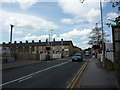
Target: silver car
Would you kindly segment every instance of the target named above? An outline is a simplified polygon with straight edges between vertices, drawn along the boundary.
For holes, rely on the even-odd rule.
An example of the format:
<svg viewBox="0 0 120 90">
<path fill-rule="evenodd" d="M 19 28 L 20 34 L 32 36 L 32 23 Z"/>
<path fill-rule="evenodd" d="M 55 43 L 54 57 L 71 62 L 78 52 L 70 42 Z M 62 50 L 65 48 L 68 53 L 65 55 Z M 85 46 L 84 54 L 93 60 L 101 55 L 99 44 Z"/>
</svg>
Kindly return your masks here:
<svg viewBox="0 0 120 90">
<path fill-rule="evenodd" d="M 72 58 L 72 61 L 83 61 L 83 57 L 82 54 L 74 54 Z"/>
</svg>

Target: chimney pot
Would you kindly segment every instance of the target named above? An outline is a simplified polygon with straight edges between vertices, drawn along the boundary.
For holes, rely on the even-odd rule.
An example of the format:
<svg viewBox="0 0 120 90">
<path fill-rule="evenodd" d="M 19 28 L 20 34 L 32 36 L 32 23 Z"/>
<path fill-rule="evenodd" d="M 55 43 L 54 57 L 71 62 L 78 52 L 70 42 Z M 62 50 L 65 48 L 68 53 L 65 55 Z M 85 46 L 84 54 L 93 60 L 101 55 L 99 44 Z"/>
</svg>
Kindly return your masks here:
<svg viewBox="0 0 120 90">
<path fill-rule="evenodd" d="M 22 43 L 22 41 L 19 42 Z"/>
<path fill-rule="evenodd" d="M 46 42 L 48 42 L 48 39 L 46 39 Z"/>
<path fill-rule="evenodd" d="M 28 43 L 28 40 L 26 40 L 26 43 Z"/>
<path fill-rule="evenodd" d="M 14 41 L 14 45 L 15 44 L 18 42 Z"/>
<path fill-rule="evenodd" d="M 55 38 L 53 40 L 55 43 Z"/>
<path fill-rule="evenodd" d="M 32 43 L 34 43 L 34 40 L 32 40 Z"/>
<path fill-rule="evenodd" d="M 41 40 L 39 40 L 39 43 L 41 43 Z"/>
</svg>

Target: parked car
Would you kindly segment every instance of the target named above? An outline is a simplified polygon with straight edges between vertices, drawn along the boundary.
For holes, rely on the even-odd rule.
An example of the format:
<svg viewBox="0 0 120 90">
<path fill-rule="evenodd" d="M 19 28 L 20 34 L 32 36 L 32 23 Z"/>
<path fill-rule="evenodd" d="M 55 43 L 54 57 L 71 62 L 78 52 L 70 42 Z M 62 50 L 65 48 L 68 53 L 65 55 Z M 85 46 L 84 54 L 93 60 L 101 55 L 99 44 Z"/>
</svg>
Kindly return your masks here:
<svg viewBox="0 0 120 90">
<path fill-rule="evenodd" d="M 74 54 L 72 58 L 72 61 L 83 61 L 83 57 L 82 54 Z"/>
</svg>

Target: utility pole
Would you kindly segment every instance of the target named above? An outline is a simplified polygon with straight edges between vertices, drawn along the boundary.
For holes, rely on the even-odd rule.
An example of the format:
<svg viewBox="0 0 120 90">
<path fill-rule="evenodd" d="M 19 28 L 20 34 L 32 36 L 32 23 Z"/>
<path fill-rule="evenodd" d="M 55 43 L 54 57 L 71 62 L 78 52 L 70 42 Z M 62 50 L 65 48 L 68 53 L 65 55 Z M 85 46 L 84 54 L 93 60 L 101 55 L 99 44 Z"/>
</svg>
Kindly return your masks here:
<svg viewBox="0 0 120 90">
<path fill-rule="evenodd" d="M 102 9 L 102 4 L 101 0 L 100 1 L 100 5 L 101 17 L 101 23 L 102 35 L 102 51 L 103 57 L 102 60 L 105 56 L 104 47 L 104 37 L 103 26 L 103 22 Z"/>
</svg>

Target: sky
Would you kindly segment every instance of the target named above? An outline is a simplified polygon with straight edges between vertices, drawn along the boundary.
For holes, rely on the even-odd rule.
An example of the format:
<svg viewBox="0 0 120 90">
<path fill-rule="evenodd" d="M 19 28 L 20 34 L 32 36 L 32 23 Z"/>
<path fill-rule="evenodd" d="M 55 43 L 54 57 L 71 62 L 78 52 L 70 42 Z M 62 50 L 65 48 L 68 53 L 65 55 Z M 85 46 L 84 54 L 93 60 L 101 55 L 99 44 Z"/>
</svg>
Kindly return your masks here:
<svg viewBox="0 0 120 90">
<path fill-rule="evenodd" d="M 2 39 L 0 39 L 0 43 L 4 42 L 8 43 L 10 40 L 10 24 L 14 24 L 13 32 L 13 36 L 12 41 L 15 42 L 13 41 L 21 42 L 19 41 L 25 42 L 27 39 L 30 43 L 33 39 L 37 43 L 40 39 L 43 43 L 51 34 L 53 40 L 54 37 L 56 41 L 58 41 L 62 39 L 65 40 L 72 40 L 74 46 L 76 46 L 84 49 L 92 46 L 87 44 L 90 39 L 89 37 L 90 35 L 91 30 L 94 28 L 96 23 L 98 23 L 98 27 L 101 27 L 100 17 L 100 9 L 99 0 L 85 0 L 84 3 L 81 3 L 80 0 L 44 0 L 44 3 L 43 0 L 2 0 L 0 4 L 0 31 L 0 37 L 2 37 Z M 112 4 L 108 0 L 104 0 L 102 3 L 103 17 L 104 29 L 106 33 L 110 35 L 107 39 L 111 40 L 112 37 L 111 28 L 105 25 L 105 23 L 111 22 L 107 19 L 113 19 L 118 16 L 118 10 L 116 6 L 116 8 L 112 8 Z"/>
</svg>

